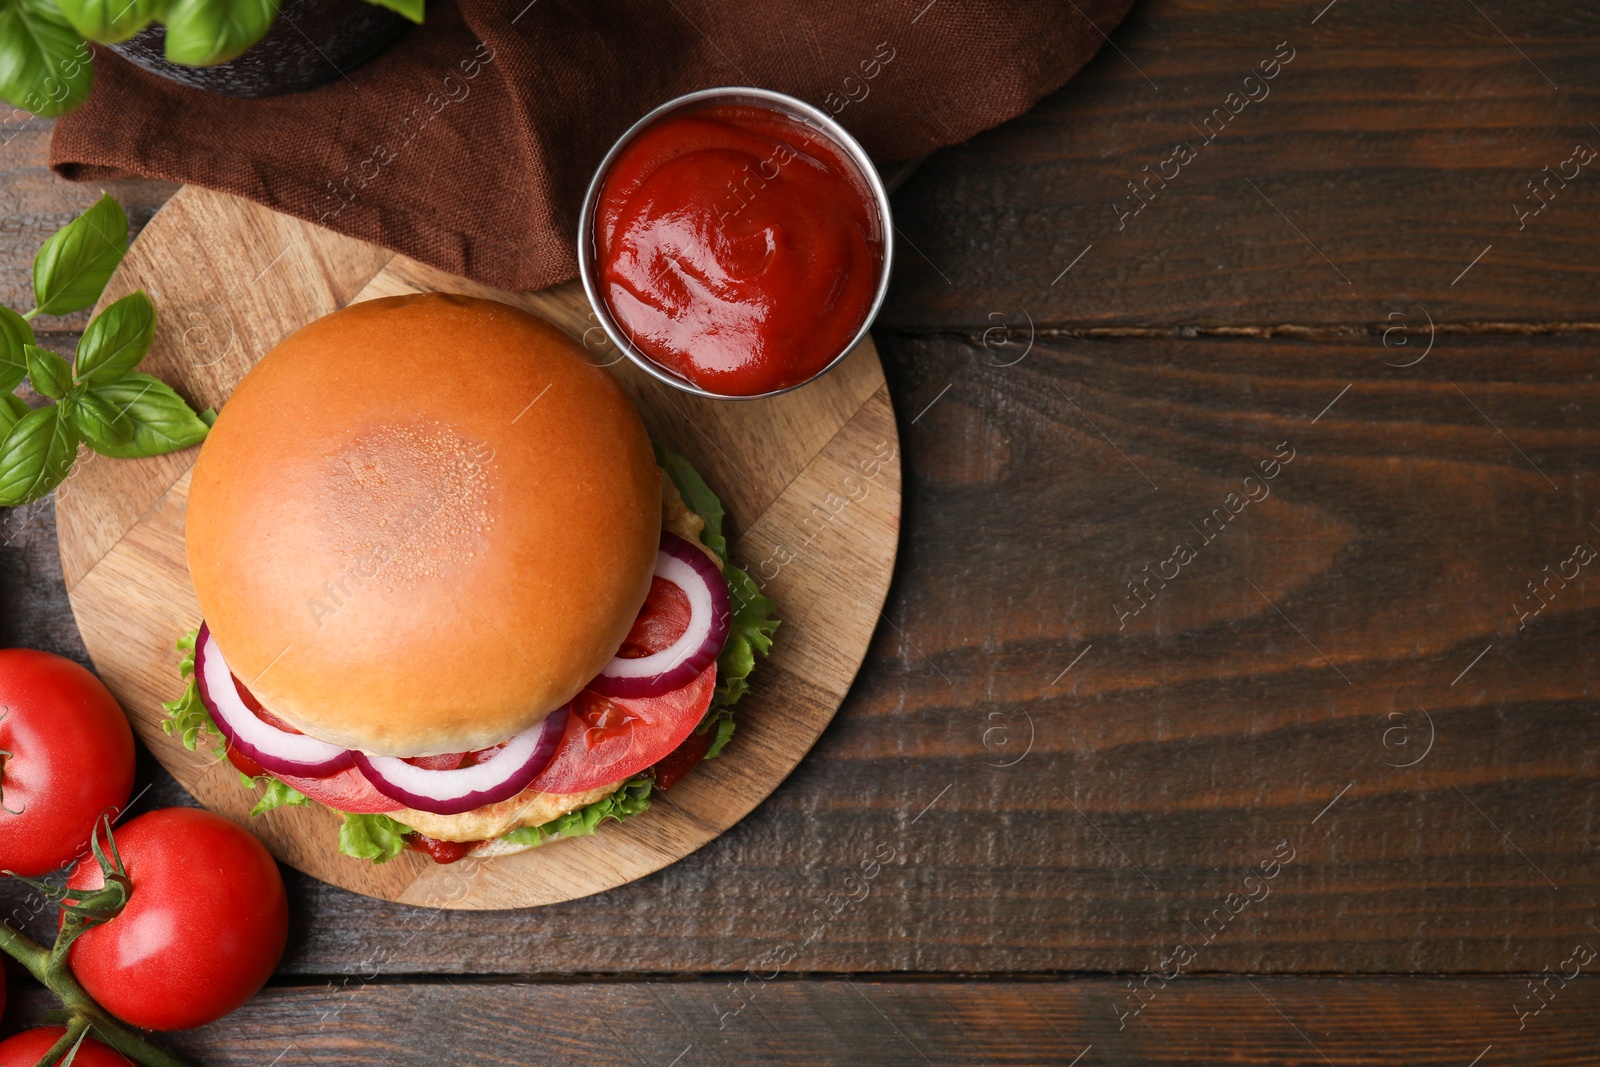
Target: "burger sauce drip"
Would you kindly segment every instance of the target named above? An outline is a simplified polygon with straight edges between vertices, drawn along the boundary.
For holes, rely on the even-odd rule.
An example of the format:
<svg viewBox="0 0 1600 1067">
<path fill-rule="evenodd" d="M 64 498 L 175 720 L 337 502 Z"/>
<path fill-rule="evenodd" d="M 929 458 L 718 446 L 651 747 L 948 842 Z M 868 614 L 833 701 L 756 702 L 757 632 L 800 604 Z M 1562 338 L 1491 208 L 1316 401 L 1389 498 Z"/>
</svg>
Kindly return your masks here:
<svg viewBox="0 0 1600 1067">
<path fill-rule="evenodd" d="M 426 854 L 438 864 L 447 864 L 457 862 L 483 842 L 479 841 L 456 842 L 439 840 L 414 831 L 405 836 L 406 848 Z"/>
<path fill-rule="evenodd" d="M 883 263 L 883 233 L 868 186 L 852 161 L 822 133 L 777 111 L 751 106 L 716 106 L 664 119 L 641 132 L 625 147 L 606 174 L 599 202 L 596 240 L 601 286 L 611 313 L 636 346 L 657 363 L 702 388 L 725 395 L 754 395 L 797 384 L 822 370 L 858 332 L 872 305 Z"/>
</svg>

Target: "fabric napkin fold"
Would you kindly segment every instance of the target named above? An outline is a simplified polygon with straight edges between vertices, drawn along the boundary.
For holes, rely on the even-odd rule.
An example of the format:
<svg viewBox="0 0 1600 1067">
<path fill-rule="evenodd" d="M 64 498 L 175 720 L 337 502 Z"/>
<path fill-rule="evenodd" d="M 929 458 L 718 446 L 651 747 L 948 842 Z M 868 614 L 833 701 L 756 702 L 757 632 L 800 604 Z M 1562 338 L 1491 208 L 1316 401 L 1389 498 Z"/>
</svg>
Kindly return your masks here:
<svg viewBox="0 0 1600 1067">
<path fill-rule="evenodd" d="M 802 4 L 765 0 L 438 0 L 427 7 L 426 21 L 369 64 L 305 93 L 253 100 L 217 96 L 169 82 L 98 48 L 95 59 L 96 84 L 88 101 L 55 125 L 49 163 L 62 177 L 89 182 L 141 174 L 230 192 L 502 289 L 535 290 L 576 275 L 576 214 L 592 172 L 615 138 L 651 107 L 684 92 L 721 85 L 751 85 L 784 91 L 834 114 L 880 162 L 912 158 L 1014 117 L 1063 83 L 1095 53 L 1132 0 L 818 0 Z"/>
</svg>

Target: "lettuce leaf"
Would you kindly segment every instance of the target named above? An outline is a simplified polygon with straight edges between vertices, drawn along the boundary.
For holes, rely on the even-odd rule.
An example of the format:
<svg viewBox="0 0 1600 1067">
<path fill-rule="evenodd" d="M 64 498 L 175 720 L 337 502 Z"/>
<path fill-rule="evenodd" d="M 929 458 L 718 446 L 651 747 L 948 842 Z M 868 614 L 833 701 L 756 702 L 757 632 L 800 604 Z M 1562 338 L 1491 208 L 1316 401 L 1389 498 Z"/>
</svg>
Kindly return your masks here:
<svg viewBox="0 0 1600 1067">
<path fill-rule="evenodd" d="M 646 811 L 650 807 L 649 796 L 653 786 L 653 778 L 646 772 L 627 780 L 615 793 L 539 826 L 523 827 L 503 835 L 503 839 L 513 843 L 535 847 L 555 838 L 593 835 L 601 823 L 608 819 L 619 820 Z"/>
<path fill-rule="evenodd" d="M 652 441 L 656 462 L 668 475 L 687 506 L 704 520 L 705 528 L 701 535 L 702 542 L 722 559 L 724 563 L 728 562 L 727 543 L 721 527 L 726 513 L 720 500 L 686 458 Z"/>
<path fill-rule="evenodd" d="M 781 621 L 775 617 L 775 602 L 760 592 L 759 588 L 747 572 L 730 563 L 724 570 L 732 603 L 732 617 L 729 635 L 718 661 L 718 682 L 711 705 L 696 732 L 715 731 L 715 735 L 703 759 L 717 758 L 733 735 L 735 728 L 733 707 L 749 689 L 748 676 L 754 668 L 757 656 L 765 657 L 769 653 L 773 635 Z"/>
<path fill-rule="evenodd" d="M 735 721 L 732 709 L 724 706 L 714 708 L 714 714 L 697 729 L 697 733 L 714 727 L 716 734 L 702 759 L 712 759 L 718 757 L 734 733 Z"/>
<path fill-rule="evenodd" d="M 226 757 L 227 746 L 225 740 L 216 728 L 199 695 L 198 684 L 194 677 L 195 656 L 194 651 L 198 628 L 177 639 L 176 648 L 184 654 L 179 664 L 179 675 L 186 680 L 186 688 L 178 699 L 161 704 L 166 714 L 161 726 L 166 734 L 178 736 L 187 749 L 194 751 L 202 736 L 208 731 L 217 739 L 212 752 L 218 761 Z"/>
<path fill-rule="evenodd" d="M 410 828 L 383 814 L 363 814 L 341 813 L 344 820 L 339 836 L 339 851 L 348 856 L 381 864 L 397 856 L 405 847 L 405 835 L 413 832 Z"/>
<path fill-rule="evenodd" d="M 310 803 L 310 798 L 279 779 L 266 776 L 249 781 L 253 789 L 256 782 L 263 783 L 265 787 L 264 795 L 252 808 L 249 814 L 253 818 L 283 806 L 304 806 Z"/>
</svg>

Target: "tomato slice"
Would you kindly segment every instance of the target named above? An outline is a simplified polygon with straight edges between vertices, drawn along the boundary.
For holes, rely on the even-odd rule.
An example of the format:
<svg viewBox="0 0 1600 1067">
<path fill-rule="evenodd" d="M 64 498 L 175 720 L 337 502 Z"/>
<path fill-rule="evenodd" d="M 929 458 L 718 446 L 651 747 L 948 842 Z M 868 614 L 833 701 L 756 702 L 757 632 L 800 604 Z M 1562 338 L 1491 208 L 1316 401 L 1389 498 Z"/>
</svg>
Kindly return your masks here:
<svg viewBox="0 0 1600 1067">
<path fill-rule="evenodd" d="M 259 778 L 269 773 L 252 759 L 239 751 L 230 743 L 226 750 L 226 758 L 239 772 L 251 778 Z"/>
<path fill-rule="evenodd" d="M 547 793 L 568 794 L 583 792 L 622 780 L 660 761 L 679 746 L 694 731 L 710 705 L 716 682 L 715 662 L 688 684 L 667 694 L 646 698 L 605 698 L 586 692 L 575 698 L 563 738 L 551 763 L 530 783 L 530 787 Z"/>
<path fill-rule="evenodd" d="M 339 811 L 360 814 L 384 813 L 399 810 L 405 806 L 381 794 L 361 773 L 358 768 L 352 767 L 329 778 L 305 778 L 283 775 L 274 775 L 313 800 Z"/>
<path fill-rule="evenodd" d="M 645 603 L 617 654 L 623 658 L 639 658 L 670 648 L 687 629 L 692 617 L 692 611 L 687 594 L 678 586 L 658 576 L 653 578 Z"/>
</svg>

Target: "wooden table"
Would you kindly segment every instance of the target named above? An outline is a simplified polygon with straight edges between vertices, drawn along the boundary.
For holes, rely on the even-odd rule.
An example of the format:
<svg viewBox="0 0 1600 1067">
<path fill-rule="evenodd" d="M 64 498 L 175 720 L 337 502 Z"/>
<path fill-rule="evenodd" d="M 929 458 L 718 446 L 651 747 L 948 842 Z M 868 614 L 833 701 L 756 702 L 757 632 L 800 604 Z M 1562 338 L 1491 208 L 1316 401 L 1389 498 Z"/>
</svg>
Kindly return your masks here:
<svg viewBox="0 0 1600 1067">
<path fill-rule="evenodd" d="M 1333 1063 L 1592 1063 L 1597 1040 L 1600 728 L 1593 681 L 1595 565 L 1573 563 L 1577 544 L 1600 546 L 1595 336 L 1600 324 L 1600 173 L 1568 163 L 1578 143 L 1600 149 L 1600 11 L 1563 2 L 1284 3 L 1148 0 L 1077 80 L 1018 120 L 929 159 L 895 196 L 906 251 L 878 335 L 904 435 L 906 505 L 899 571 L 865 670 L 819 747 L 775 796 L 717 843 L 658 875 L 598 897 L 535 911 L 463 915 L 376 904 L 290 874 L 294 932 L 278 978 L 237 1015 L 172 1043 L 205 1064 L 884 1064 Z M 3 516 L 0 553 L 0 641 L 84 657 L 65 601 L 49 505 Z M 94 197 L 43 169 L 49 124 L 29 121 L 4 145 L 0 296 L 18 303 L 37 242 Z M 137 181 L 111 189 L 142 222 L 172 187 Z M 1278 57 L 1268 97 L 1240 105 L 1247 73 Z M 146 805 L 184 802 L 169 780 L 145 766 Z M 846 874 L 879 860 L 865 898 L 847 902 Z M 67 352 L 83 319 L 72 317 L 44 339 Z M 7 1022 L 43 1005 L 20 992 Z"/>
</svg>

